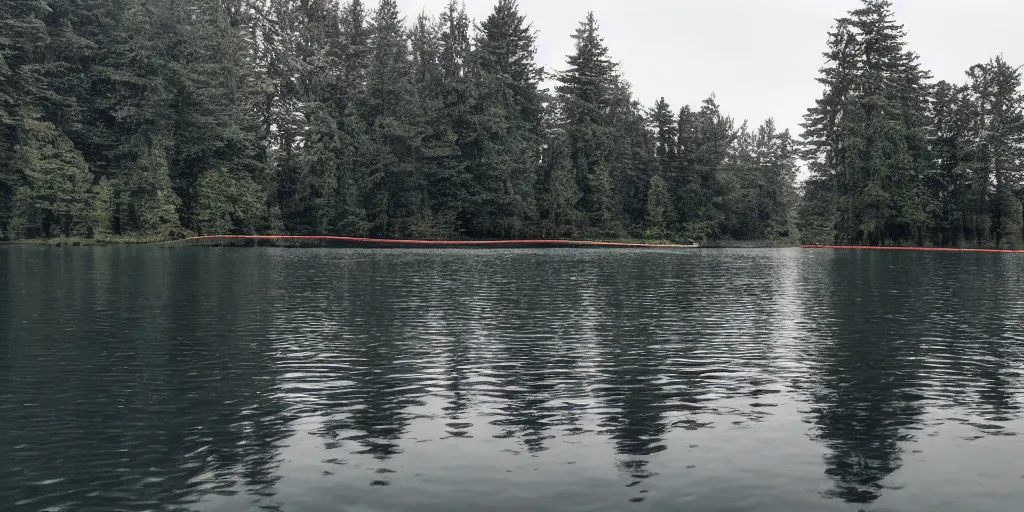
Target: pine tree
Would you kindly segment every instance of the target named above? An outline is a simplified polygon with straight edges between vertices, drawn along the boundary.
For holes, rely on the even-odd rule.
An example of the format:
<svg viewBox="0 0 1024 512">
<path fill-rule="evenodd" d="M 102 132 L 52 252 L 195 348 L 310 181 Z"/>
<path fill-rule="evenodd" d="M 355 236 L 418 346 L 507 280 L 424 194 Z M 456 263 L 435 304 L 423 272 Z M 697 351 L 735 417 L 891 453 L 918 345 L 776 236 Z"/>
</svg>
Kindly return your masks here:
<svg viewBox="0 0 1024 512">
<path fill-rule="evenodd" d="M 14 194 L 25 180 L 24 172 L 15 166 L 14 147 L 26 125 L 40 114 L 39 100 L 47 94 L 43 64 L 40 56 L 45 54 L 49 39 L 44 20 L 49 9 L 44 0 L 13 0 L 0 3 L 0 230 L 4 230 L 15 214 Z"/>
<path fill-rule="evenodd" d="M 538 187 L 540 224 L 540 230 L 543 235 L 549 237 L 573 237 L 580 233 L 582 227 L 583 215 L 578 206 L 582 198 L 569 155 L 568 143 L 564 135 L 556 129 L 549 129 L 549 143 L 544 152 L 544 160 L 542 164 L 543 176 Z"/>
<path fill-rule="evenodd" d="M 365 8 L 361 0 L 352 0 L 342 7 L 340 18 L 343 53 L 341 65 L 342 87 L 337 101 L 338 117 L 341 127 L 339 134 L 342 151 L 339 172 L 339 186 L 340 220 L 337 228 L 339 232 L 348 235 L 367 235 L 371 231 L 364 205 L 369 189 L 368 169 L 370 165 L 369 156 L 371 147 L 366 119 L 362 108 L 366 103 L 366 80 L 369 63 L 370 35 Z"/>
<path fill-rule="evenodd" d="M 758 204 L 761 185 L 755 144 L 757 136 L 749 129 L 748 122 L 744 121 L 736 131 L 734 139 L 728 149 L 726 156 L 716 167 L 714 174 L 714 186 L 710 195 L 713 208 L 711 215 L 715 221 L 716 237 L 745 240 L 760 239 L 764 237 L 760 229 Z"/>
<path fill-rule="evenodd" d="M 299 203 L 305 205 L 309 213 L 308 221 L 314 233 L 327 233 L 332 232 L 339 206 L 339 154 L 341 150 L 337 126 L 326 105 L 319 103 L 311 103 L 308 108 L 310 112 L 307 131 L 299 159 L 300 175 L 309 182 L 302 184 L 302 192 L 295 197 Z"/>
<path fill-rule="evenodd" d="M 609 152 L 612 136 L 610 113 L 619 84 L 618 65 L 609 59 L 609 51 L 599 33 L 599 26 L 593 13 L 589 12 L 572 37 L 575 41 L 575 52 L 566 59 L 570 68 L 556 75 L 560 84 L 555 89 L 559 97 L 558 105 L 561 109 L 569 144 L 571 161 L 583 194 L 582 205 L 594 234 L 604 235 L 621 233 L 622 226 L 616 224 L 620 212 L 614 211 L 618 203 L 611 195 L 613 191 Z"/>
<path fill-rule="evenodd" d="M 955 85 L 941 80 L 934 88 L 930 124 L 932 128 L 932 151 L 935 162 L 932 170 L 925 178 L 924 185 L 934 206 L 932 213 L 932 224 L 934 232 L 931 237 L 936 243 L 946 246 L 960 246 L 966 243 L 977 243 L 977 236 L 972 232 L 970 220 L 971 216 L 969 200 L 971 187 L 970 143 L 968 139 L 974 111 L 968 87 Z"/>
<path fill-rule="evenodd" d="M 851 11 L 849 17 L 838 20 L 836 31 L 830 34 L 829 66 L 823 69 L 821 81 L 826 87 L 823 97 L 805 118 L 806 157 L 812 162 L 811 169 L 821 183 L 831 183 L 835 191 L 837 239 L 842 242 L 876 244 L 920 242 L 927 222 L 927 209 L 922 182 L 928 160 L 926 142 L 927 84 L 928 74 L 919 67 L 917 55 L 905 50 L 905 31 L 893 19 L 891 2 L 887 0 L 864 0 L 863 7 Z"/>
<path fill-rule="evenodd" d="M 342 77 L 344 82 L 342 107 L 346 108 L 353 105 L 365 86 L 369 52 L 369 28 L 367 24 L 367 14 L 362 0 L 351 0 L 342 7 L 340 16 L 341 32 L 344 43 L 344 50 L 341 66 Z"/>
<path fill-rule="evenodd" d="M 14 150 L 13 166 L 25 174 L 24 184 L 17 189 L 14 199 L 15 210 L 23 223 L 35 217 L 40 220 L 44 237 L 51 234 L 52 225 L 60 235 L 87 234 L 94 227 L 82 222 L 94 217 L 93 177 L 86 163 L 68 138 L 50 123 L 33 120 L 25 120 L 19 131 L 19 138 Z"/>
<path fill-rule="evenodd" d="M 791 236 L 793 150 L 788 133 L 777 133 L 770 123 L 755 131 L 736 127 L 711 97 L 696 112 L 685 106 L 675 115 L 663 97 L 644 110 L 609 55 L 592 12 L 574 33 L 575 47 L 552 95 L 540 89 L 547 73 L 536 64 L 536 35 L 514 0 L 500 0 L 473 35 L 465 8 L 451 0 L 437 20 L 423 15 L 407 28 L 394 0 L 384 0 L 370 17 L 361 0 L 267 0 L 260 2 L 209 0 L 9 0 L 0 9 L 0 230 L 13 218 L 19 233 L 41 224 L 50 234 L 112 233 L 181 236 L 189 231 L 245 233 L 264 231 L 422 237 L 618 237 L 623 236 L 769 238 Z M 967 243 L 1017 243 L 1021 229 L 1018 143 L 996 106 L 1014 104 L 1012 74 L 998 65 L 977 68 L 971 87 L 923 109 L 924 77 L 909 53 L 894 50 L 884 2 L 872 0 L 843 20 L 833 38 L 835 65 L 825 70 L 826 96 L 810 115 L 815 174 L 800 201 L 800 214 L 821 214 L 810 223 L 859 227 L 861 233 L 900 239 L 924 223 L 930 236 L 960 237 Z M 941 169 L 925 173 L 930 151 L 943 152 Z M 959 172 L 968 182 L 952 193 L 949 177 Z M 963 235 L 953 235 L 953 218 L 959 218 Z M 912 198 L 914 190 L 927 190 L 926 201 Z"/>
<path fill-rule="evenodd" d="M 777 132 L 774 119 L 769 118 L 758 130 L 755 149 L 757 160 L 759 178 L 757 183 L 758 189 L 758 203 L 759 221 L 763 235 L 766 239 L 794 238 L 797 230 L 793 216 L 796 205 L 795 187 L 797 175 L 797 155 L 796 145 L 788 130 Z"/>
<path fill-rule="evenodd" d="M 649 165 L 652 178 L 656 175 L 661 176 L 666 185 L 666 191 L 679 190 L 682 185 L 680 178 L 679 143 L 679 125 L 675 113 L 662 96 L 654 104 L 647 112 L 646 123 L 653 146 L 653 159 Z M 677 222 L 673 207 L 668 210 L 671 214 L 666 219 L 666 230 L 675 230 Z M 674 205 L 676 200 L 670 191 L 668 199 L 670 206 Z"/>
<path fill-rule="evenodd" d="M 202 174 L 196 186 L 197 216 L 195 220 L 196 231 L 201 235 L 222 234 L 258 234 L 270 225 L 269 211 L 263 198 L 259 185 L 248 175 L 241 172 L 222 169 L 215 169 Z"/>
<path fill-rule="evenodd" d="M 1021 244 L 1021 204 L 1018 194 L 1022 184 L 1020 174 L 1022 160 L 1024 156 L 1024 95 L 1021 91 L 1021 77 L 1019 68 L 1010 67 L 1000 55 L 987 63 L 972 66 L 968 73 L 974 106 L 973 129 L 970 134 L 970 141 L 975 188 L 974 201 L 979 218 L 987 218 L 990 232 L 987 237 L 998 246 Z M 980 232 L 986 226 L 978 225 L 975 229 Z"/>
<path fill-rule="evenodd" d="M 656 143 L 655 147 L 656 155 L 663 164 L 662 168 L 668 168 L 676 156 L 678 133 L 678 128 L 675 114 L 662 96 L 655 103 L 648 113 L 648 126 L 655 136 Z"/>
<path fill-rule="evenodd" d="M 128 234 L 140 234 L 170 236 L 176 236 L 182 232 L 178 212 L 181 202 L 172 189 L 169 163 L 167 158 L 169 141 L 164 138 L 152 139 L 145 131 L 138 135 L 127 139 L 127 146 L 133 149 L 118 178 L 107 186 L 112 189 L 112 201 L 109 205 L 116 227 L 115 231 Z"/>
<path fill-rule="evenodd" d="M 537 217 L 535 191 L 541 157 L 542 96 L 539 90 L 542 71 L 535 63 L 535 36 L 513 0 L 499 0 L 493 11 L 480 25 L 475 50 L 470 56 L 472 63 L 469 115 L 461 129 L 461 144 L 473 185 L 466 216 L 470 234 L 478 236 L 524 237 Z"/>
<path fill-rule="evenodd" d="M 671 204 L 667 183 L 660 175 L 655 175 L 651 180 L 647 196 L 646 207 L 646 229 L 644 233 L 645 238 L 652 239 L 658 239 L 666 237 Z"/>
<path fill-rule="evenodd" d="M 621 79 L 616 87 L 609 115 L 609 138 L 607 142 L 609 169 L 613 170 L 612 175 L 614 224 L 613 234 L 626 233 L 633 237 L 642 233 L 646 217 L 645 203 L 650 181 L 653 176 L 658 173 L 659 162 L 656 155 L 656 140 L 646 128 L 645 110 L 639 102 L 633 98 L 629 83 Z"/>
<path fill-rule="evenodd" d="M 96 90 L 89 104 L 91 121 L 88 131 L 93 135 L 89 145 L 94 150 L 93 165 L 100 169 L 101 175 L 111 179 L 113 232 L 125 234 L 167 234 L 180 232 L 179 209 L 182 203 L 172 187 L 169 151 L 174 143 L 172 119 L 172 97 L 167 74 L 169 65 L 165 48 L 170 45 L 173 35 L 173 23 L 165 11 L 153 11 L 139 1 L 125 3 L 124 10 L 114 12 L 112 32 L 105 39 L 100 60 L 93 69 L 92 82 Z"/>
<path fill-rule="evenodd" d="M 394 0 L 382 0 L 372 19 L 369 42 L 370 53 L 365 97 L 360 109 L 367 123 L 369 136 L 367 157 L 368 183 L 367 213 L 373 235 L 408 236 L 424 202 L 422 177 L 417 166 L 422 132 L 417 113 L 419 98 L 413 80 L 413 70 L 409 56 L 406 31 Z"/>
<path fill-rule="evenodd" d="M 175 99 L 174 126 L 174 145 L 170 160 L 172 185 L 182 201 L 182 219 L 186 227 L 193 227 L 198 213 L 197 184 L 203 173 L 224 169 L 255 182 L 266 171 L 266 163 L 258 160 L 260 152 L 256 138 L 259 123 L 252 115 L 256 98 L 252 74 L 244 46 L 243 29 L 231 25 L 231 19 L 216 0 L 193 0 L 196 5 L 180 23 L 175 39 L 180 53 L 174 57 L 182 64 L 173 93 Z M 266 195 L 261 192 L 252 202 L 266 202 Z M 185 40 L 194 44 L 182 44 Z"/>
<path fill-rule="evenodd" d="M 720 172 L 737 137 L 733 119 L 723 114 L 713 95 L 703 101 L 700 110 L 685 117 L 690 126 L 680 127 L 681 138 L 686 138 L 688 145 L 683 151 L 681 161 L 689 166 L 683 171 L 688 173 L 684 202 L 686 224 L 681 227 L 686 237 L 694 240 L 713 239 L 723 235 L 723 207 L 721 199 L 724 193 Z M 684 122 L 682 112 L 680 123 Z"/>
</svg>

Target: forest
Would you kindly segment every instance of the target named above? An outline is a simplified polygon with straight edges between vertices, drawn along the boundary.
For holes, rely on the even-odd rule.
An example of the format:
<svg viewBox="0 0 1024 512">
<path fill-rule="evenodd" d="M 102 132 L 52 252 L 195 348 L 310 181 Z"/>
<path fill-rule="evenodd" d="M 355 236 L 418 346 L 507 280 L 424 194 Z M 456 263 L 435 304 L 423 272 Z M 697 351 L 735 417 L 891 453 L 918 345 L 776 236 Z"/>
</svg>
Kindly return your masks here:
<svg viewBox="0 0 1024 512">
<path fill-rule="evenodd" d="M 576 45 L 560 70 L 547 70 L 536 64 L 536 33 L 515 0 L 499 0 L 484 20 L 470 20 L 461 4 L 453 0 L 437 15 L 400 13 L 396 1 L 326 0 L 5 0 L 0 8 L 0 236 L 7 239 L 111 236 L 169 240 L 195 234 L 285 233 L 438 239 L 558 237 L 562 238 L 998 246 L 1020 246 L 1024 237 L 1024 100 L 1019 69 L 997 57 L 968 69 L 965 83 L 934 82 L 907 44 L 889 0 L 869 0 L 837 21 L 827 36 L 819 100 L 810 99 L 802 134 L 795 137 L 769 119 L 756 128 L 728 116 L 712 94 L 695 106 L 672 107 L 662 97 L 647 106 L 635 98 L 593 13 L 586 13 L 570 36 Z M 798 184 L 799 168 L 806 167 L 810 177 Z"/>
</svg>

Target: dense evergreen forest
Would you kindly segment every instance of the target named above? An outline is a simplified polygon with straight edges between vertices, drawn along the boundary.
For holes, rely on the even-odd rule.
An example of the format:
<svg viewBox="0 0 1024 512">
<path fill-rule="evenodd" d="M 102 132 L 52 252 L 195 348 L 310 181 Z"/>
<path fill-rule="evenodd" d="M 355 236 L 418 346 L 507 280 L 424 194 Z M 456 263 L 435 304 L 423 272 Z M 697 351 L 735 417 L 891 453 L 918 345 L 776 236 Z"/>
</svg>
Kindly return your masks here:
<svg viewBox="0 0 1024 512">
<path fill-rule="evenodd" d="M 591 12 L 571 34 L 576 47 L 560 70 L 544 70 L 535 62 L 536 34 L 514 0 L 498 0 L 488 17 L 474 22 L 454 0 L 438 15 L 403 16 L 394 0 L 369 5 L 360 0 L 24 0 L 5 0 L 0 5 L 0 228 L 6 238 L 121 235 L 172 239 L 190 234 L 281 233 L 427 238 L 525 238 L 542 237 L 808 241 L 884 244 L 1015 245 L 1022 243 L 1024 114 L 1019 71 L 999 58 L 969 68 L 966 84 L 934 83 L 907 47 L 888 0 L 870 0 L 838 21 L 828 36 L 822 96 L 808 112 L 801 141 L 768 120 L 755 129 L 724 114 L 713 95 L 696 106 L 676 109 L 661 99 L 646 107 L 634 97 Z M 811 178 L 796 186 L 799 163 L 807 164 Z"/>
<path fill-rule="evenodd" d="M 969 67 L 966 84 L 932 83 L 930 73 L 921 67 L 918 56 L 907 48 L 903 27 L 895 22 L 889 0 L 864 0 L 862 7 L 839 19 L 828 37 L 827 65 L 820 72 L 825 92 L 805 116 L 802 155 L 812 175 L 804 184 L 798 222 L 805 240 L 875 245 L 1016 246 L 1022 245 L 1024 184 L 1022 153 L 1024 146 L 1024 99 L 1019 68 L 1011 66 L 1000 57 Z"/>
</svg>

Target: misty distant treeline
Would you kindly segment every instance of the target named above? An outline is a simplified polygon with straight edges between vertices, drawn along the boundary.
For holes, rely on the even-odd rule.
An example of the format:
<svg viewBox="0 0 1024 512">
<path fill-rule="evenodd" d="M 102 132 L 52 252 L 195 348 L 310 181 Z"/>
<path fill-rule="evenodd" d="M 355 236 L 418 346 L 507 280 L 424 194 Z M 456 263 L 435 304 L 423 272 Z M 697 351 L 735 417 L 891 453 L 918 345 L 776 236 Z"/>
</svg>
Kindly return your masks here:
<svg viewBox="0 0 1024 512">
<path fill-rule="evenodd" d="M 971 68 L 967 85 L 934 84 L 906 47 L 887 0 L 866 0 L 829 34 L 823 96 L 808 113 L 802 142 L 768 121 L 755 129 L 724 114 L 712 95 L 697 106 L 675 108 L 661 99 L 645 107 L 635 97 L 589 13 L 571 35 L 576 47 L 559 70 L 537 66 L 535 33 L 514 0 L 498 0 L 488 17 L 473 22 L 455 0 L 437 16 L 400 14 L 394 0 L 369 5 L 357 0 L 8 0 L 0 3 L 0 226 L 6 237 L 129 235 L 173 238 L 189 234 L 268 233 L 325 234 L 423 238 L 523 238 L 540 237 L 786 240 L 965 245 L 1020 244 L 1022 235 L 1021 102 L 1019 71 L 999 59 Z M 811 178 L 798 189 L 796 179 L 799 159 L 808 162 Z"/>
</svg>

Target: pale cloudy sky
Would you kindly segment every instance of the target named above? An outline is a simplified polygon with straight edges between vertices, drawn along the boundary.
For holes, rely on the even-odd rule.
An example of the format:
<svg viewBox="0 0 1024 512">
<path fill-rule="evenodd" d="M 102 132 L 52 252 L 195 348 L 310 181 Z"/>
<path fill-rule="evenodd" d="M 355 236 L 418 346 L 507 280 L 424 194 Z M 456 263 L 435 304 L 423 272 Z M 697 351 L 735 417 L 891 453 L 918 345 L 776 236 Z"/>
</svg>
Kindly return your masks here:
<svg viewBox="0 0 1024 512">
<path fill-rule="evenodd" d="M 539 63 L 549 69 L 564 69 L 566 55 L 572 52 L 571 34 L 589 9 L 595 12 L 613 59 L 618 60 L 637 97 L 647 106 L 662 95 L 676 109 L 684 104 L 696 105 L 714 91 L 722 108 L 739 122 L 746 118 L 755 126 L 769 116 L 798 135 L 802 115 L 822 91 L 816 79 L 827 37 L 834 20 L 861 3 L 856 0 L 519 0 L 520 9 L 538 32 Z M 1024 65 L 1024 39 L 1019 35 L 1024 21 L 1024 0 L 895 0 L 896 19 L 906 27 L 910 48 L 921 55 L 923 64 L 938 78 L 962 83 L 966 68 L 1001 53 L 1012 65 Z M 397 0 L 409 22 L 423 10 L 438 15 L 448 0 Z M 467 12 L 476 22 L 486 18 L 495 0 L 465 0 Z"/>
</svg>

